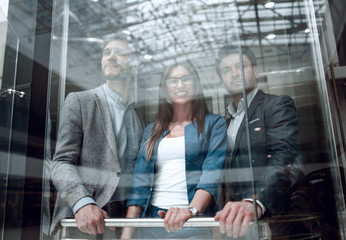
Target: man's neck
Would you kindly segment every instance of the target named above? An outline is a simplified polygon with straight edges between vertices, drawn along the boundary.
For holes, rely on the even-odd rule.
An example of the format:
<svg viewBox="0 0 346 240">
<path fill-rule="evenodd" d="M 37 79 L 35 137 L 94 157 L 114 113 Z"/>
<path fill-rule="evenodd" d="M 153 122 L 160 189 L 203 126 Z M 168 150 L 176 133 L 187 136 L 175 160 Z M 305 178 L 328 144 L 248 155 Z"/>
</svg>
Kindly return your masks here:
<svg viewBox="0 0 346 240">
<path fill-rule="evenodd" d="M 244 96 L 241 94 L 237 94 L 239 95 L 233 95 L 232 97 L 234 101 L 233 104 L 233 106 L 235 110 L 236 112 L 237 110 L 240 99 Z"/>
<path fill-rule="evenodd" d="M 234 100 L 233 104 L 235 111 L 237 110 L 239 102 L 243 97 L 243 94 L 239 94 L 235 95 L 232 95 L 233 100 Z M 247 95 L 251 93 L 254 89 L 249 89 L 251 90 L 247 90 L 246 93 Z"/>
<path fill-rule="evenodd" d="M 111 81 L 107 80 L 106 83 L 106 84 L 111 90 L 115 92 L 124 99 L 124 104 L 128 103 L 127 102 L 128 95 L 129 83 L 131 81 Z"/>
</svg>

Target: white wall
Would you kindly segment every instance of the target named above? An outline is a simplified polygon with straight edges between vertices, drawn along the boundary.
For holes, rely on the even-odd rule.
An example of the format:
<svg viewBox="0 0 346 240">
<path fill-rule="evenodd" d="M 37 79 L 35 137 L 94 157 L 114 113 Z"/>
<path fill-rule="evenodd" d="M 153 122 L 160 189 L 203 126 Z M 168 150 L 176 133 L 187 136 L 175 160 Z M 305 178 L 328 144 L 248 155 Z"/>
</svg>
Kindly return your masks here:
<svg viewBox="0 0 346 240">
<path fill-rule="evenodd" d="M 9 0 L 0 0 L 0 8 L 6 17 L 7 19 L 8 12 L 8 8 Z"/>
</svg>

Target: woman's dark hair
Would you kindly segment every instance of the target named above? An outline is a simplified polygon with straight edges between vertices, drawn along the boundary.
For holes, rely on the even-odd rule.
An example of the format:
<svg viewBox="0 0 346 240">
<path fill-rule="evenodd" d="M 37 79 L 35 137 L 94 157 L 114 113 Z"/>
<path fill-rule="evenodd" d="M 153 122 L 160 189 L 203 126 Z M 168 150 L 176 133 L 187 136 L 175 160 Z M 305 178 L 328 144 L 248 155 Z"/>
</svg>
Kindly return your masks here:
<svg viewBox="0 0 346 240">
<path fill-rule="evenodd" d="M 172 120 L 174 112 L 173 111 L 173 105 L 169 98 L 166 84 L 166 80 L 170 75 L 173 69 L 179 66 L 184 67 L 194 79 L 194 96 L 192 100 L 192 114 L 191 121 L 197 120 L 198 137 L 200 134 L 205 135 L 204 130 L 205 114 L 209 113 L 205 100 L 201 83 L 197 72 L 195 68 L 189 61 L 184 61 L 186 62 L 177 63 L 168 67 L 164 72 L 160 82 L 159 91 L 159 103 L 158 110 L 155 121 L 151 130 L 153 135 L 147 140 L 146 147 L 146 160 L 150 161 L 154 151 L 157 142 L 160 137 L 169 126 L 169 124 Z"/>
</svg>

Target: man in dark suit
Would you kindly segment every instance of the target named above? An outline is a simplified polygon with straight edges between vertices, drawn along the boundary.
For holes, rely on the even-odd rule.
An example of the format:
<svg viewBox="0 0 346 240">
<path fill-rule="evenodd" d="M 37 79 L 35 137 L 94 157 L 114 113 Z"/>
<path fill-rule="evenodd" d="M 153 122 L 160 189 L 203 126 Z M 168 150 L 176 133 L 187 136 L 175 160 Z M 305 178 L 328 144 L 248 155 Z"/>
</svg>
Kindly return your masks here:
<svg viewBox="0 0 346 240">
<path fill-rule="evenodd" d="M 288 96 L 277 96 L 265 93 L 258 89 L 258 72 L 255 54 L 247 47 L 236 48 L 225 45 L 219 50 L 215 65 L 222 84 L 231 95 L 232 100 L 227 109 L 229 117 L 227 121 L 228 127 L 227 133 L 228 139 L 228 156 L 225 167 L 225 181 L 222 193 L 223 209 L 216 214 L 215 220 L 220 221 L 220 233 L 227 233 L 228 236 L 236 238 L 245 234 L 251 221 L 255 220 L 257 214 L 258 220 L 265 215 L 285 214 L 289 206 L 289 200 L 288 191 L 291 185 L 290 176 L 290 170 L 294 161 L 300 152 L 300 145 L 297 113 L 292 99 Z M 247 93 L 245 99 L 243 92 Z M 243 79 L 245 83 L 244 89 Z"/>
<path fill-rule="evenodd" d="M 113 34 L 105 38 L 101 64 L 106 83 L 99 87 L 86 91 L 70 93 L 67 97 L 60 118 L 59 131 L 55 154 L 53 158 L 52 169 L 52 180 L 58 192 L 50 233 L 54 234 L 63 218 L 74 217 L 80 231 L 90 234 L 102 234 L 104 230 L 104 218 L 113 217 L 125 217 L 128 186 L 133 170 L 144 127 L 144 123 L 137 106 L 128 94 L 128 90 L 133 78 L 134 70 L 137 66 L 132 55 L 134 48 L 125 35 Z"/>
</svg>

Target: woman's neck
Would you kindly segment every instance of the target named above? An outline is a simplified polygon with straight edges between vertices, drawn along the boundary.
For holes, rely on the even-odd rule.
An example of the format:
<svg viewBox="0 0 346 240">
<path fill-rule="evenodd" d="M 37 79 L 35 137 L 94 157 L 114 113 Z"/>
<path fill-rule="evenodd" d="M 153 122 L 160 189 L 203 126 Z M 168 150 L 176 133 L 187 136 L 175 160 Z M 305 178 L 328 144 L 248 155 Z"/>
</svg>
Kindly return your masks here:
<svg viewBox="0 0 346 240">
<path fill-rule="evenodd" d="M 174 104 L 173 107 L 173 116 L 172 121 L 175 122 L 181 123 L 187 121 L 191 121 L 192 119 L 192 103 L 190 102 L 186 104 Z"/>
</svg>

